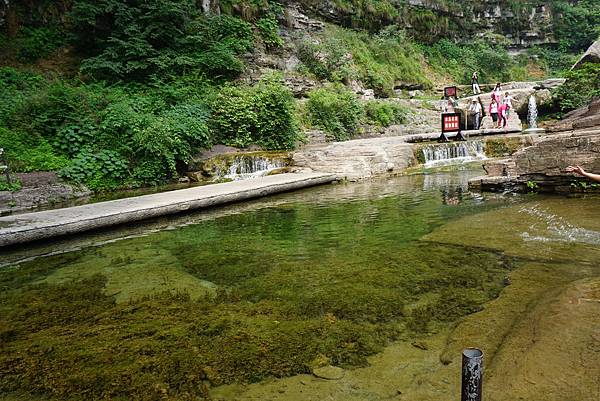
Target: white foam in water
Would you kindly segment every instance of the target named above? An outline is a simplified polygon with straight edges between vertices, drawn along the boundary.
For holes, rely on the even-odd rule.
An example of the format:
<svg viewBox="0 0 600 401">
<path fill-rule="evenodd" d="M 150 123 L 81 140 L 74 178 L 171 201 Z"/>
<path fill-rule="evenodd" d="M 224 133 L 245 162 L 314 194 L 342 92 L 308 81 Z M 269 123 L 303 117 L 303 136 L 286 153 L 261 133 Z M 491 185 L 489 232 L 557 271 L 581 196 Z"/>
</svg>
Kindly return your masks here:
<svg viewBox="0 0 600 401">
<path fill-rule="evenodd" d="M 561 217 L 544 210 L 538 205 L 523 208 L 519 211 L 538 218 L 540 223 L 546 227 L 539 227 L 538 222 L 529 227 L 532 231 L 541 229 L 545 231 L 545 235 L 537 235 L 526 232 L 520 234 L 525 241 L 552 242 L 560 242 L 581 243 L 593 245 L 600 245 L 600 232 L 587 229 L 575 226 L 566 221 Z"/>
<path fill-rule="evenodd" d="M 458 142 L 437 144 L 424 146 L 422 149 L 425 161 L 425 166 L 430 167 L 450 164 L 461 163 L 486 159 L 485 152 L 485 147 L 483 141 L 477 140 L 474 141 Z"/>
</svg>

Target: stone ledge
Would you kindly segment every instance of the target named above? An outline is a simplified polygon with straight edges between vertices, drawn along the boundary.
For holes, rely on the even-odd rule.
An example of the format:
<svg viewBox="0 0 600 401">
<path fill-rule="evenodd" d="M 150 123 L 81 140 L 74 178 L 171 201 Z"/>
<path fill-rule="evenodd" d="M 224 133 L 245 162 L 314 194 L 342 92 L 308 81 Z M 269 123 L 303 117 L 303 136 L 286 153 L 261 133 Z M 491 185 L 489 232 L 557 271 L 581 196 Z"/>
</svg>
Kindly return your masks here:
<svg viewBox="0 0 600 401">
<path fill-rule="evenodd" d="M 218 184 L 143 196 L 61 209 L 4 217 L 0 218 L 0 247 L 13 245 L 77 233 L 137 221 L 240 201 L 332 182 L 336 180 L 335 175 L 320 173 L 302 173 L 298 174 L 285 174 L 263 177 L 250 180 Z"/>
</svg>

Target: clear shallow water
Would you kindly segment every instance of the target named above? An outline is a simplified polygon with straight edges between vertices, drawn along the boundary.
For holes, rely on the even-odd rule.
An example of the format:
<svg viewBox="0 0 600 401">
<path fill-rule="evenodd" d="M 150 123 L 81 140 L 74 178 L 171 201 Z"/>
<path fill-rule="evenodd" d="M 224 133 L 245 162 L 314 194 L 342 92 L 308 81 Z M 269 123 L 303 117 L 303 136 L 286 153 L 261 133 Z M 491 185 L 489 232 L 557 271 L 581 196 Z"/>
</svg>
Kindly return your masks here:
<svg viewBox="0 0 600 401">
<path fill-rule="evenodd" d="M 392 340 L 407 340 L 444 329 L 461 317 L 477 311 L 503 291 L 506 276 L 534 257 L 549 266 L 566 259 L 582 272 L 578 277 L 593 276 L 599 224 L 581 216 L 592 216 L 598 199 L 572 199 L 472 194 L 466 190 L 469 172 L 397 178 L 321 187 L 217 210 L 160 220 L 3 254 L 4 267 L 0 271 L 0 389 L 0 393 L 33 391 L 63 399 L 70 397 L 115 398 L 127 393 L 147 400 L 162 394 L 183 400 L 206 396 L 209 387 L 234 382 L 248 382 L 306 372 L 316 365 L 332 364 L 349 368 L 366 365 L 366 357 L 380 351 Z"/>
</svg>

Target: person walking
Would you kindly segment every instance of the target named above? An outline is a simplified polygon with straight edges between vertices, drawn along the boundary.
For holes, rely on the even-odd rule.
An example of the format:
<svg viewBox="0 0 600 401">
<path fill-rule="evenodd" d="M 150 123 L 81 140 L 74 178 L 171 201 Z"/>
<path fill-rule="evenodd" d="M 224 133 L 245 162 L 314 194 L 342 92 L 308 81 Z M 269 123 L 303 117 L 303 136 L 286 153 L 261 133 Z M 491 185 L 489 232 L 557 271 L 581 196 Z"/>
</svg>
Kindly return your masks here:
<svg viewBox="0 0 600 401">
<path fill-rule="evenodd" d="M 499 121 L 498 128 L 504 128 L 505 132 L 507 129 L 507 113 L 506 115 L 507 109 L 507 105 L 505 104 L 500 104 L 498 107 L 498 113 Z"/>
<path fill-rule="evenodd" d="M 489 107 L 489 114 L 491 115 L 493 122 L 493 128 L 499 128 L 498 121 L 498 104 L 495 98 L 496 97 L 492 97 L 492 100 Z"/>
<path fill-rule="evenodd" d="M 507 92 L 506 92 L 504 96 L 503 102 L 507 107 L 506 112 L 507 118 L 509 117 L 511 109 L 512 109 L 512 101 L 513 99 L 511 95 Z"/>
<path fill-rule="evenodd" d="M 501 102 L 502 87 L 500 82 L 498 82 L 495 87 L 492 93 L 492 98 L 495 98 L 497 103 L 500 104 Z"/>
<path fill-rule="evenodd" d="M 472 73 L 472 86 L 473 94 L 476 95 L 480 94 L 481 92 L 480 87 L 478 83 L 478 75 L 476 71 Z"/>
<path fill-rule="evenodd" d="M 473 99 L 469 109 L 474 115 L 474 128 L 475 130 L 479 130 L 480 126 L 480 121 L 482 109 L 480 103 L 475 99 Z"/>
</svg>

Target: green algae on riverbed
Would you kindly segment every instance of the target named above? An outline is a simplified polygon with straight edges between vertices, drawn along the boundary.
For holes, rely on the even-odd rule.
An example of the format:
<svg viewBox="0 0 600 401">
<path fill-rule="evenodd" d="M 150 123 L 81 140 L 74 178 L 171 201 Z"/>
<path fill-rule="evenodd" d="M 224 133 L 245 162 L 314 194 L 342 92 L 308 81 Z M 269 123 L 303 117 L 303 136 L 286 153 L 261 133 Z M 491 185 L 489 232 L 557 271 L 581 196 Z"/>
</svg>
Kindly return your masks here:
<svg viewBox="0 0 600 401">
<path fill-rule="evenodd" d="M 476 246 L 514 256 L 516 268 L 510 272 L 511 283 L 497 299 L 485 304 L 483 310 L 460 319 L 432 335 L 421 336 L 417 341 L 398 341 L 368 359 L 369 366 L 347 371 L 342 379 L 336 381 L 320 380 L 306 374 L 249 385 L 223 386 L 210 390 L 212 400 L 249 400 L 298 401 L 328 399 L 334 401 L 350 401 L 402 399 L 424 401 L 457 399 L 460 393 L 460 360 L 462 348 L 474 346 L 481 348 L 485 355 L 484 395 L 488 401 L 563 401 L 567 400 L 594 401 L 600 399 L 600 250 L 600 220 L 596 218 L 598 198 L 588 197 L 574 199 L 532 196 L 523 198 L 526 202 L 481 213 L 466 215 L 434 229 L 424 240 L 469 247 Z"/>
<path fill-rule="evenodd" d="M 437 332 L 443 333 L 462 316 L 479 310 L 501 292 L 505 275 L 521 267 L 531 254 L 509 254 L 487 242 L 483 244 L 461 240 L 473 227 L 492 239 L 506 232 L 501 210 L 486 219 L 490 204 L 464 194 L 464 190 L 436 177 L 392 179 L 393 190 L 387 193 L 374 184 L 366 196 L 347 195 L 331 202 L 293 201 L 294 194 L 281 196 L 292 200 L 274 207 L 221 217 L 186 227 L 22 263 L 19 267 L 0 270 L 0 393 L 36 395 L 58 399 L 200 399 L 208 397 L 210 388 L 224 383 L 247 383 L 308 372 L 316 365 L 331 364 L 348 368 L 367 366 L 369 356 L 381 351 L 393 340 L 408 341 Z M 340 186 L 307 191 L 321 200 Z M 448 198 L 459 199 L 458 207 L 444 204 Z M 350 191 L 370 184 L 347 185 Z M 477 226 L 478 216 L 485 216 L 481 227 Z"/>
</svg>

